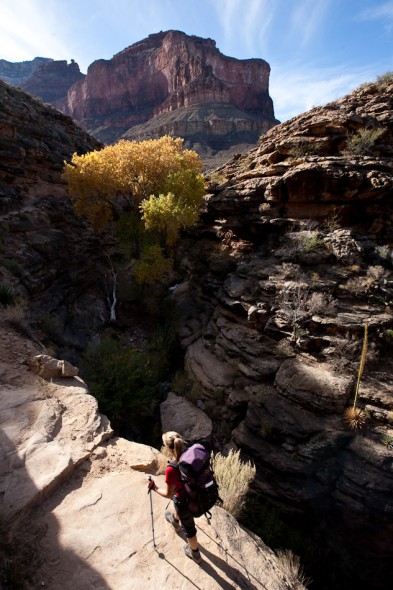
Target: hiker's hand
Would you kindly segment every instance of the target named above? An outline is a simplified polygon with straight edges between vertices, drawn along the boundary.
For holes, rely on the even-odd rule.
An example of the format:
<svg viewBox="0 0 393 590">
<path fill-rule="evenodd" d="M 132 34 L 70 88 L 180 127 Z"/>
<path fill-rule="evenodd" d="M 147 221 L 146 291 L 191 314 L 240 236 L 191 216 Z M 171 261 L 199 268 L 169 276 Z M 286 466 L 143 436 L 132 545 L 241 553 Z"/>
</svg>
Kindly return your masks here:
<svg viewBox="0 0 393 590">
<path fill-rule="evenodd" d="M 149 491 L 153 490 L 154 491 L 156 487 L 156 485 L 153 479 L 149 478 L 148 483 L 148 489 Z"/>
</svg>

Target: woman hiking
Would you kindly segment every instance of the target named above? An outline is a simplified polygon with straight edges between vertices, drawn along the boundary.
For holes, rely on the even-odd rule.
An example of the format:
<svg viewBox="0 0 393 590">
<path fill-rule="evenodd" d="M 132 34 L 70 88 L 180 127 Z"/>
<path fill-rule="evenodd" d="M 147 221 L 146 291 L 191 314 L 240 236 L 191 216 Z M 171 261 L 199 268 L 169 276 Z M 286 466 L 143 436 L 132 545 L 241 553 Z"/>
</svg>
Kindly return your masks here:
<svg viewBox="0 0 393 590">
<path fill-rule="evenodd" d="M 202 558 L 198 548 L 197 535 L 194 518 L 188 509 L 187 502 L 187 494 L 178 469 L 169 464 L 166 468 L 164 486 L 160 489 L 151 478 L 147 487 L 165 498 L 172 498 L 174 504 L 175 512 L 165 511 L 165 519 L 173 526 L 176 531 L 179 531 L 181 525 L 185 533 L 188 542 L 184 547 L 184 551 L 186 555 L 197 563 L 201 563 Z M 169 455 L 175 462 L 179 461 L 181 454 L 185 451 L 187 447 L 186 443 L 178 433 L 171 431 L 163 434 L 162 439 L 164 447 L 163 450 L 164 454 Z"/>
</svg>

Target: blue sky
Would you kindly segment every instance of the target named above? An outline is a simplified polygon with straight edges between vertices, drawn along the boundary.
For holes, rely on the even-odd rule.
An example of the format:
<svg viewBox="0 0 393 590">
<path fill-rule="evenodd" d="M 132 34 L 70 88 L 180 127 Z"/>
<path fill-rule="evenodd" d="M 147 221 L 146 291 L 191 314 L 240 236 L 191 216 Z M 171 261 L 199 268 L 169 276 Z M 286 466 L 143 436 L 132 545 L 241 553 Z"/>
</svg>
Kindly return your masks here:
<svg viewBox="0 0 393 590">
<path fill-rule="evenodd" d="M 271 65 L 270 94 L 274 102 L 276 118 L 283 121 L 312 108 L 343 96 L 362 83 L 375 80 L 377 76 L 393 69 L 393 0 L 76 0 L 0 0 L 0 58 L 15 62 L 32 59 L 39 56 L 77 61 L 84 74 L 89 64 L 98 59 L 108 59 L 126 47 L 156 32 L 175 29 L 215 40 L 220 51 L 226 55 L 240 59 L 251 58 L 263 58 Z"/>
</svg>

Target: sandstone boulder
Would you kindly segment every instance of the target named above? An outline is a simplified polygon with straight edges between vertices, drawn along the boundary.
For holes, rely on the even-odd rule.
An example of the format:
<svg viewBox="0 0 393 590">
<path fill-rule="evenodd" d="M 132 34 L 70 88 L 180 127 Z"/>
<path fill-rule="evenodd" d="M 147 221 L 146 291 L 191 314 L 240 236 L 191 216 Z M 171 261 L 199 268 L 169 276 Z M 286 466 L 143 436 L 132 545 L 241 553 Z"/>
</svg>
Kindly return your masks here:
<svg viewBox="0 0 393 590">
<path fill-rule="evenodd" d="M 165 432 L 172 430 L 180 434 L 189 442 L 197 441 L 200 442 L 211 442 L 212 428 L 212 421 L 203 410 L 197 407 L 191 402 L 185 398 L 169 393 L 167 399 L 160 406 L 162 430 Z"/>
<path fill-rule="evenodd" d="M 321 363 L 310 363 L 298 358 L 296 359 L 288 359 L 282 363 L 276 375 L 275 381 L 275 385 L 282 395 L 291 400 L 307 408 L 310 408 L 318 412 L 336 413 L 344 410 L 355 384 L 355 376 L 341 376 L 334 373 L 330 367 Z"/>
<path fill-rule="evenodd" d="M 60 377 L 74 377 L 78 375 L 79 369 L 68 362 L 64 360 L 58 360 L 48 355 L 44 355 L 40 354 L 33 357 L 30 361 L 30 365 L 32 370 L 44 379 L 48 380 Z"/>
</svg>

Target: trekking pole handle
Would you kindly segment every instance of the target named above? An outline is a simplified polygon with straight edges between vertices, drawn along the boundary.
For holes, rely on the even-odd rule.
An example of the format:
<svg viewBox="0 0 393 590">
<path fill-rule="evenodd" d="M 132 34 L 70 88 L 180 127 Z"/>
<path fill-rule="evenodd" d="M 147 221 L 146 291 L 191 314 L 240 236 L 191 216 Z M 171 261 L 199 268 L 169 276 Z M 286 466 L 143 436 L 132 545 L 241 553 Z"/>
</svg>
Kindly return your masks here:
<svg viewBox="0 0 393 590">
<path fill-rule="evenodd" d="M 149 474 L 148 481 L 150 482 L 152 478 Z M 147 493 L 150 494 L 151 493 L 151 489 L 149 488 Z"/>
</svg>

